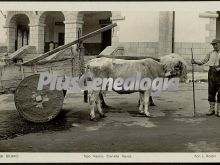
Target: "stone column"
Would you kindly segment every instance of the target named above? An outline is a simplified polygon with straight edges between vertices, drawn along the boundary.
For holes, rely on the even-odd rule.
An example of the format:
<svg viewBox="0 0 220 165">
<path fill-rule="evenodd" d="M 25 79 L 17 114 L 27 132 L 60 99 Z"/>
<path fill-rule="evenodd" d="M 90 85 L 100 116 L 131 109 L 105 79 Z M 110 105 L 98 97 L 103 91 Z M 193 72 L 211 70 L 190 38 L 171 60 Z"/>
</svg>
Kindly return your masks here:
<svg viewBox="0 0 220 165">
<path fill-rule="evenodd" d="M 15 41 L 16 31 L 16 27 L 14 26 L 5 27 L 7 26 L 3 27 L 6 28 L 7 39 L 6 42 L 7 43 L 8 53 L 13 53 L 15 50 Z"/>
<path fill-rule="evenodd" d="M 65 15 L 65 22 L 64 20 L 65 28 L 65 44 L 69 43 L 77 39 L 78 37 L 78 31 L 80 28 L 82 33 L 82 27 L 84 22 L 83 21 L 83 13 L 79 12 L 66 12 Z"/>
<path fill-rule="evenodd" d="M 30 29 L 30 44 L 28 45 L 35 46 L 36 48 L 36 53 L 40 53 L 38 54 L 44 53 L 44 32 L 45 24 L 39 24 L 37 25 L 29 25 Z"/>
<path fill-rule="evenodd" d="M 162 11 L 164 12 L 160 12 L 159 17 L 159 39 L 158 43 L 159 47 L 159 57 L 162 56 L 166 55 L 172 52 L 172 27 L 173 15 L 172 11 Z"/>
<path fill-rule="evenodd" d="M 65 25 L 65 44 L 69 43 L 77 39 L 78 39 L 78 30 L 80 29 L 82 33 L 82 29 L 83 21 L 77 20 L 67 20 L 69 21 L 64 21 Z"/>
</svg>

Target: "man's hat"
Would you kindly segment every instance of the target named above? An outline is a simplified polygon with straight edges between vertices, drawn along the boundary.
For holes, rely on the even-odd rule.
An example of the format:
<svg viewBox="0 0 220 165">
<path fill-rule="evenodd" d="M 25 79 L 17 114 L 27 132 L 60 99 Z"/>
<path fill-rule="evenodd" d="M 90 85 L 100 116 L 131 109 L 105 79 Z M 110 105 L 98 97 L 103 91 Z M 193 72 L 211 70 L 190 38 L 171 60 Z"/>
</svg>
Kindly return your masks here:
<svg viewBox="0 0 220 165">
<path fill-rule="evenodd" d="M 212 44 L 220 43 L 220 40 L 219 39 L 216 39 L 212 40 L 211 44 L 214 45 Z"/>
</svg>

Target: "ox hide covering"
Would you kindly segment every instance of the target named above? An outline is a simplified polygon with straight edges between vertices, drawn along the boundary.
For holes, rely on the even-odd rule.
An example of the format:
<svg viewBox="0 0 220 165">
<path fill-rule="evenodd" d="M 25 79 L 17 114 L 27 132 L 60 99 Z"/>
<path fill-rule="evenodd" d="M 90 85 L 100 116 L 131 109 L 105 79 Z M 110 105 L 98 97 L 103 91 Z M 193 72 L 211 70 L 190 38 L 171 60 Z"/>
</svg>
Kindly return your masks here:
<svg viewBox="0 0 220 165">
<path fill-rule="evenodd" d="M 90 61 L 87 65 L 87 73 L 88 71 L 92 73 L 94 77 L 107 78 L 111 78 L 115 79 L 120 77 L 121 78 L 126 79 L 137 75 L 137 73 L 141 73 L 141 78 L 145 78 L 145 77 L 153 79 L 157 77 L 164 77 L 165 71 L 164 73 L 163 65 L 160 63 L 150 58 L 138 60 L 132 60 L 114 59 L 103 57 L 99 58 L 97 58 Z"/>
<path fill-rule="evenodd" d="M 141 73 L 141 78 L 145 78 L 145 77 L 149 78 L 154 79 L 158 77 L 165 77 L 166 72 L 171 72 L 176 70 L 176 69 L 180 70 L 178 77 L 180 77 L 181 81 L 185 81 L 187 77 L 187 65 L 185 61 L 182 57 L 177 54 L 170 54 L 160 58 L 160 62 L 151 58 L 142 59 L 138 60 L 128 60 L 112 58 L 104 57 L 97 58 L 90 60 L 87 64 L 86 68 L 86 72 L 92 72 L 94 77 L 107 78 L 111 78 L 115 79 L 120 77 L 124 79 L 132 77 L 136 75 L 138 74 L 136 73 Z"/>
</svg>

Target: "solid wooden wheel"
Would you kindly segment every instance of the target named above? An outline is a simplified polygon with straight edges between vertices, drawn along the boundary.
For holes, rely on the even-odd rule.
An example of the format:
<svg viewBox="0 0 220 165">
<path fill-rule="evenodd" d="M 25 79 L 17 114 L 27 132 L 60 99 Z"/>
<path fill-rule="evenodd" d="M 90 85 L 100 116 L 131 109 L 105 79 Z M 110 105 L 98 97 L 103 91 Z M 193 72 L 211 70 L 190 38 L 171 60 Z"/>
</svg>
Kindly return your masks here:
<svg viewBox="0 0 220 165">
<path fill-rule="evenodd" d="M 35 74 L 25 78 L 20 83 L 16 89 L 14 98 L 15 104 L 16 107 L 21 116 L 25 119 L 32 122 L 36 122 L 40 123 L 47 122 L 51 120 L 57 116 L 61 109 L 63 105 L 64 98 L 63 91 L 53 90 L 49 90 L 49 85 L 43 87 L 43 90 L 37 90 L 38 83 L 40 75 L 39 74 Z"/>
</svg>

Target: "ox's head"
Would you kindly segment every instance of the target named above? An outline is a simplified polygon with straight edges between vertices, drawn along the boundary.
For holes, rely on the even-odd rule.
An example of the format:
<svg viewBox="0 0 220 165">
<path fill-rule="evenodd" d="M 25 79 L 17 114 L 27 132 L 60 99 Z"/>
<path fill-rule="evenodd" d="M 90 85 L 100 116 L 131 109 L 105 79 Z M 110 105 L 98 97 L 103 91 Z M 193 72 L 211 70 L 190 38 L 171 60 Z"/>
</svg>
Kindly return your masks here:
<svg viewBox="0 0 220 165">
<path fill-rule="evenodd" d="M 163 64 L 165 72 L 165 76 L 170 78 L 175 77 L 179 77 L 182 82 L 186 81 L 187 77 L 187 64 L 186 62 L 180 55 L 176 54 L 172 53 L 174 54 L 171 54 L 161 57 L 160 62 Z"/>
</svg>

